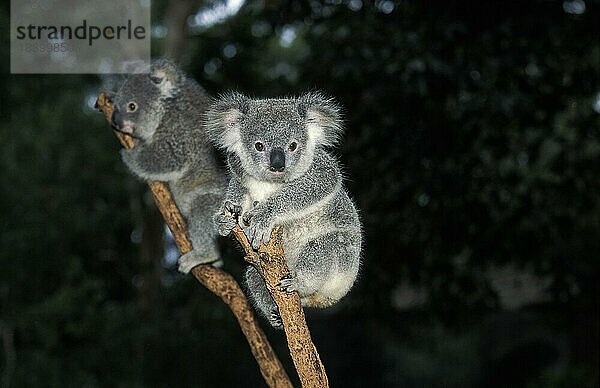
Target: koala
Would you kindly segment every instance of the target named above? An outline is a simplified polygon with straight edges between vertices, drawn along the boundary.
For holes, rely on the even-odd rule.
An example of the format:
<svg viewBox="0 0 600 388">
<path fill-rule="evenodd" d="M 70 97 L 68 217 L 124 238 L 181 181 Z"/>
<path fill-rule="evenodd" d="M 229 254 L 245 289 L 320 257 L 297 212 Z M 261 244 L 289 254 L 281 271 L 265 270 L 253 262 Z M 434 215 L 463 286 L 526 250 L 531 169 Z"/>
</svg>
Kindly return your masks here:
<svg viewBox="0 0 600 388">
<path fill-rule="evenodd" d="M 222 264 L 217 246 L 217 234 L 213 227 L 212 217 L 221 206 L 227 183 L 225 172 L 220 168 L 215 150 L 209 140 L 201 119 L 209 103 L 209 98 L 200 86 L 187 76 L 173 63 L 164 59 L 152 61 L 147 73 L 140 72 L 129 75 L 112 98 L 115 107 L 111 120 L 113 128 L 134 138 L 134 148 L 121 150 L 122 160 L 132 173 L 142 179 L 166 182 L 181 213 L 187 223 L 189 235 L 193 246 L 193 251 L 182 255 L 179 260 L 179 270 L 187 274 L 194 266 L 205 263 Z"/>
<path fill-rule="evenodd" d="M 353 286 L 359 271 L 362 240 L 362 230 L 358 212 L 343 186 L 343 176 L 337 160 L 326 151 L 336 143 L 343 130 L 340 109 L 333 101 L 318 93 L 308 93 L 298 98 L 254 99 L 232 92 L 214 101 L 205 116 L 206 126 L 212 141 L 227 154 L 230 179 L 223 206 L 214 218 L 216 228 L 221 235 L 228 235 L 236 225 L 240 224 L 255 250 L 262 243 L 268 243 L 271 231 L 277 225 L 283 226 L 283 247 L 290 274 L 277 283 L 281 290 L 287 292 L 297 291 L 304 307 L 328 307 L 339 301 Z M 278 309 L 258 271 L 250 265 L 245 274 L 250 297 L 258 309 L 274 327 L 281 328 L 282 324 Z"/>
</svg>

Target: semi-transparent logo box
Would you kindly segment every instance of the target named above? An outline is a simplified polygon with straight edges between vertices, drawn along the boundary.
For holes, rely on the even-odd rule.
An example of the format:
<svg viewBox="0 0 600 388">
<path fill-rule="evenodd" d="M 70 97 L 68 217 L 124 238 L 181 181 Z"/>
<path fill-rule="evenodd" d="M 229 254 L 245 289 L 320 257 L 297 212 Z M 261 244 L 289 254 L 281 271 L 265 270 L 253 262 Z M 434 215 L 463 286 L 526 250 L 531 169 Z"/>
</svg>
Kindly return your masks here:
<svg viewBox="0 0 600 388">
<path fill-rule="evenodd" d="M 11 0 L 11 73 L 127 73 L 131 68 L 130 63 L 150 63 L 150 0 Z"/>
</svg>

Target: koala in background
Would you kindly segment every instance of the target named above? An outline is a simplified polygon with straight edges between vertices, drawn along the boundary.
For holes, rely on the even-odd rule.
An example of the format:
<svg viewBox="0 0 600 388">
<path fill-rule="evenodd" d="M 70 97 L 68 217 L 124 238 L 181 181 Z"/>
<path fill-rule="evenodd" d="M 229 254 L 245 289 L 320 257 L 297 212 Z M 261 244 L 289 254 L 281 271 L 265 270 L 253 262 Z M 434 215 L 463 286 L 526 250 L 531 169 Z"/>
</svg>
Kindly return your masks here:
<svg viewBox="0 0 600 388">
<path fill-rule="evenodd" d="M 113 98 L 114 108 L 111 121 L 114 130 L 133 136 L 135 147 L 121 151 L 123 161 L 133 174 L 143 179 L 167 182 L 176 203 L 187 224 L 194 251 L 182 255 L 179 261 L 179 270 L 186 274 L 196 265 L 206 263 L 221 264 L 216 242 L 218 235 L 213 227 L 212 216 L 221 206 L 226 186 L 225 172 L 219 169 L 214 149 L 200 120 L 209 103 L 209 98 L 200 86 L 168 60 L 160 59 L 152 62 L 148 73 L 139 73 L 128 76 Z"/>
<path fill-rule="evenodd" d="M 231 176 L 222 211 L 215 215 L 215 224 L 220 234 L 227 235 L 238 222 L 243 228 L 254 248 L 258 248 L 261 241 L 267 243 L 274 225 L 283 225 L 283 246 L 290 273 L 277 284 L 285 292 L 298 292 L 304 306 L 326 307 L 335 303 L 347 293 L 353 285 L 359 271 L 362 237 L 359 216 L 342 183 L 343 177 L 336 159 L 327 152 L 326 148 L 334 145 L 342 132 L 342 123 L 338 105 L 318 93 L 309 93 L 299 98 L 265 99 L 251 99 L 237 93 L 231 93 L 223 96 L 212 104 L 206 115 L 207 130 L 215 144 L 226 151 Z M 246 280 L 252 300 L 274 327 L 281 327 L 282 323 L 277 307 L 258 271 L 250 265 L 246 272 Z M 224 215 L 225 210 L 240 217 Z"/>
</svg>

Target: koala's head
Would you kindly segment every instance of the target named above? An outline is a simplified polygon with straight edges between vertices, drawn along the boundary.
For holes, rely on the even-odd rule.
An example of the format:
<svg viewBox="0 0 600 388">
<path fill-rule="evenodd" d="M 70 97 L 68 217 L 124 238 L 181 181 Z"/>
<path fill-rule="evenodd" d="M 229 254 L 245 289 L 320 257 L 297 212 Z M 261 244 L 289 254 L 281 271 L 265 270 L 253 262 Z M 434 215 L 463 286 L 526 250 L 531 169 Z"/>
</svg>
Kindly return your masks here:
<svg viewBox="0 0 600 388">
<path fill-rule="evenodd" d="M 266 99 L 252 99 L 238 93 L 230 93 L 222 96 L 214 102 L 206 115 L 206 126 L 212 141 L 219 147 L 238 156 L 244 170 L 253 177 L 261 180 L 285 182 L 293 180 L 303 175 L 308 170 L 313 160 L 316 148 L 334 146 L 342 132 L 342 124 L 339 107 L 332 100 L 319 93 L 308 93 L 298 98 Z"/>
<path fill-rule="evenodd" d="M 175 98 L 181 87 L 184 78 L 180 70 L 171 61 L 161 59 L 152 62 L 149 69 L 138 68 L 135 73 L 128 76 L 113 98 L 114 106 L 111 123 L 116 130 L 131 135 L 136 138 L 146 141 L 151 139 L 167 111 L 167 105 L 171 99 Z"/>
</svg>

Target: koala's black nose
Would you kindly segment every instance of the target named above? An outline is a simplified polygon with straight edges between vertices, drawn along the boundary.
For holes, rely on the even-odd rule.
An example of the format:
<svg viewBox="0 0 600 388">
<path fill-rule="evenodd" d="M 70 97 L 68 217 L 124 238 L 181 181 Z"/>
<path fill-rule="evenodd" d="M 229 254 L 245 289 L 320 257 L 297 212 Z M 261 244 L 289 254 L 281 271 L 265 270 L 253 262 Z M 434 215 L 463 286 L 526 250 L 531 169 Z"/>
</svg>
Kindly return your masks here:
<svg viewBox="0 0 600 388">
<path fill-rule="evenodd" d="M 270 156 L 270 171 L 276 172 L 280 172 L 284 171 L 285 167 L 285 156 L 284 152 L 282 148 L 274 148 L 271 153 Z"/>
<path fill-rule="evenodd" d="M 120 112 L 119 114 L 119 110 L 115 108 L 113 111 L 111 118 L 111 123 L 113 127 L 118 129 L 121 127 L 122 123 L 122 118 Z"/>
</svg>

